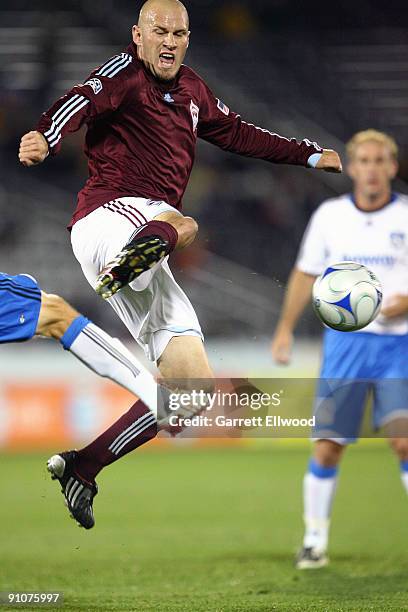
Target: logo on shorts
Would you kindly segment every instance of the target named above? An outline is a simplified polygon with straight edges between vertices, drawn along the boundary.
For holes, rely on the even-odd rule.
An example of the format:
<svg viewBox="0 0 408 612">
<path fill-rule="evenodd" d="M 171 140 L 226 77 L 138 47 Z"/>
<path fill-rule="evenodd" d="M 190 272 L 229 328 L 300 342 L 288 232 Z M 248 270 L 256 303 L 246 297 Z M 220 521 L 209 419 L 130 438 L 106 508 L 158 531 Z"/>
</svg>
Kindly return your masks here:
<svg viewBox="0 0 408 612">
<path fill-rule="evenodd" d="M 196 132 L 198 124 L 199 112 L 199 108 L 191 99 L 190 109 L 193 125 L 193 132 Z"/>
<path fill-rule="evenodd" d="M 21 314 L 19 319 L 19 323 L 22 324 L 26 323 L 25 322 L 25 318 L 24 314 Z"/>
<path fill-rule="evenodd" d="M 94 91 L 95 95 L 99 93 L 102 89 L 103 88 L 102 84 L 100 80 L 96 78 L 89 79 L 91 80 L 86 81 L 84 85 L 89 85 L 92 89 Z"/>
<path fill-rule="evenodd" d="M 149 200 L 146 201 L 146 205 L 149 206 L 158 206 L 165 203 L 162 201 L 157 201 L 149 199 Z"/>
</svg>

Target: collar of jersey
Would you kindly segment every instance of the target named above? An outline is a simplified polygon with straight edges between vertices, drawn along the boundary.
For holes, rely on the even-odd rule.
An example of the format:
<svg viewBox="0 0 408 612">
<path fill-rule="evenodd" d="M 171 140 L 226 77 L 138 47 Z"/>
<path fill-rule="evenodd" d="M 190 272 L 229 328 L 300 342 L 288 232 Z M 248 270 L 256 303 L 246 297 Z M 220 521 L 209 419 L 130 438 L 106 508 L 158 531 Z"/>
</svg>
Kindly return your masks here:
<svg viewBox="0 0 408 612">
<path fill-rule="evenodd" d="M 371 214 L 379 212 L 397 200 L 398 196 L 398 194 L 394 192 L 391 192 L 391 196 L 389 201 L 385 203 L 382 207 L 375 210 L 370 211 L 361 209 L 357 204 L 353 193 L 348 194 L 348 196 L 351 201 L 356 208 L 356 209 L 365 214 Z"/>
</svg>

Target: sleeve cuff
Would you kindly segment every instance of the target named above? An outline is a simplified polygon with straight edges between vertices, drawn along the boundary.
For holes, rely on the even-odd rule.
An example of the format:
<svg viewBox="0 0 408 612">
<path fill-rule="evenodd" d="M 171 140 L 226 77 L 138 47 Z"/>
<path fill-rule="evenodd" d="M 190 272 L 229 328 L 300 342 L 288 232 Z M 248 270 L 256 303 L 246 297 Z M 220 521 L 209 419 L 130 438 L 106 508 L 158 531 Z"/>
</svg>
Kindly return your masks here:
<svg viewBox="0 0 408 612">
<path fill-rule="evenodd" d="M 310 167 L 315 168 L 320 159 L 322 155 L 322 153 L 314 153 L 308 158 L 307 165 Z"/>
</svg>

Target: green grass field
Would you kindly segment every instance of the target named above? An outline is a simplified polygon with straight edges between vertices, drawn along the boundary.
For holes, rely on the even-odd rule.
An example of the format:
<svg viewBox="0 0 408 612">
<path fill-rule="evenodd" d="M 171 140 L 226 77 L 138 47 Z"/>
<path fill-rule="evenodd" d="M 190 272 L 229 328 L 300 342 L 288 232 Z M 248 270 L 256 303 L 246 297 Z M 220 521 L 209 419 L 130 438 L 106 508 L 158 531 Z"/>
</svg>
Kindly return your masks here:
<svg viewBox="0 0 408 612">
<path fill-rule="evenodd" d="M 85 532 L 68 519 L 57 485 L 49 480 L 43 465 L 47 455 L 1 455 L 0 460 L 0 591 L 60 590 L 64 592 L 64 610 L 205 611 L 369 611 L 408 610 L 408 500 L 401 486 L 396 461 L 385 447 L 357 447 L 350 450 L 341 469 L 341 479 L 334 509 L 329 567 L 318 571 L 300 572 L 293 569 L 293 556 L 302 535 L 301 506 L 301 482 L 308 454 L 307 447 L 280 445 L 275 447 L 157 450 L 135 453 L 105 471 L 99 478 L 100 492 L 95 503 L 97 525 L 93 531 Z"/>
</svg>

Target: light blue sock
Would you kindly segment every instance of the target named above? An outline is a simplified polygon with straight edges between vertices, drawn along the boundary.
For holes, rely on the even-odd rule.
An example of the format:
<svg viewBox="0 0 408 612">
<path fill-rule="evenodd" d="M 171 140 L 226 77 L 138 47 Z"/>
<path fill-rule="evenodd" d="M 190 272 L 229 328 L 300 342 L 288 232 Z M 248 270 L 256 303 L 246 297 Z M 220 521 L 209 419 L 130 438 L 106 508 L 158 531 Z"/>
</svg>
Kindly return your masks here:
<svg viewBox="0 0 408 612">
<path fill-rule="evenodd" d="M 334 478 L 337 474 L 338 468 L 337 466 L 331 467 L 326 467 L 320 464 L 312 457 L 309 462 L 308 471 L 313 474 L 318 478 L 326 479 L 327 478 Z"/>
<path fill-rule="evenodd" d="M 61 343 L 65 350 L 70 350 L 73 343 L 77 338 L 82 331 L 91 321 L 84 316 L 80 315 L 73 321 L 64 334 L 60 340 L 60 344 Z"/>
<path fill-rule="evenodd" d="M 310 547 L 325 551 L 328 545 L 328 538 L 332 503 L 336 487 L 337 477 L 337 467 L 325 467 L 312 458 L 309 463 L 308 470 L 304 477 L 303 486 L 304 510 L 305 533 L 303 544 L 306 547 Z"/>
<path fill-rule="evenodd" d="M 400 461 L 401 475 L 401 479 L 404 487 L 407 493 L 408 493 L 408 460 L 404 460 L 406 461 Z"/>
</svg>

